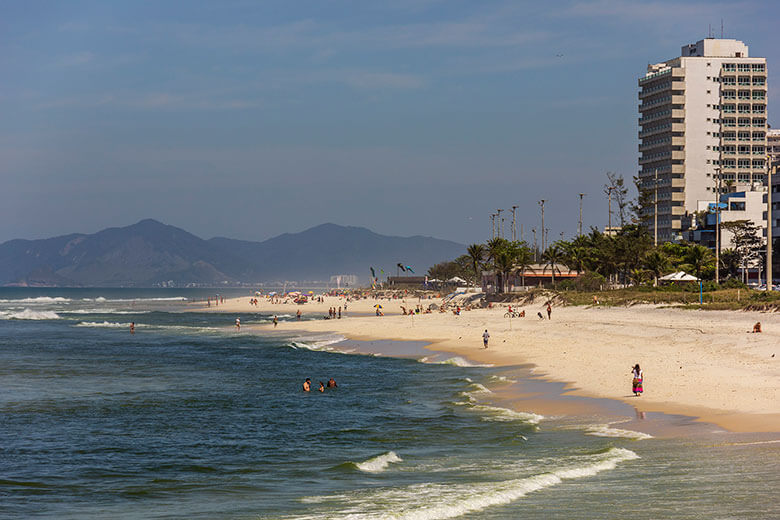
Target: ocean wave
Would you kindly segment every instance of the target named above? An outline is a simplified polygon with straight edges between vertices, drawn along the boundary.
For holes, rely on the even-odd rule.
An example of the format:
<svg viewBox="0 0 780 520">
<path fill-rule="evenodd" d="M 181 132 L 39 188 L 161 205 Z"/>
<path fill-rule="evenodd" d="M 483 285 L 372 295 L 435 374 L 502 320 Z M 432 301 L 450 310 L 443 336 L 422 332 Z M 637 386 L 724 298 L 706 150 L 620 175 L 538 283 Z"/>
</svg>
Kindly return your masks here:
<svg viewBox="0 0 780 520">
<path fill-rule="evenodd" d="M 498 407 L 486 405 L 470 404 L 471 408 L 476 411 L 484 413 L 483 420 L 487 421 L 504 422 L 520 421 L 535 425 L 541 422 L 545 417 L 542 415 L 531 412 L 524 412 Z"/>
<path fill-rule="evenodd" d="M 370 519 L 387 518 L 392 512 L 392 518 L 423 520 L 454 518 L 483 511 L 489 508 L 509 504 L 533 492 L 560 484 L 563 480 L 589 477 L 613 469 L 622 462 L 640 458 L 637 454 L 629 450 L 614 447 L 604 452 L 583 457 L 576 463 L 560 466 L 544 473 L 516 479 L 493 482 L 458 485 L 425 483 L 396 488 L 385 488 L 338 495 L 307 497 L 302 500 L 306 503 L 331 503 L 343 500 L 346 509 L 340 512 L 342 516 L 357 519 Z M 428 504 L 422 507 L 414 507 L 421 503 Z"/>
<path fill-rule="evenodd" d="M 81 321 L 74 326 L 78 327 L 101 328 L 126 328 L 130 326 L 130 323 L 126 323 L 110 322 L 106 321 L 102 322 L 85 322 Z M 138 324 L 135 326 L 139 326 Z"/>
<path fill-rule="evenodd" d="M 393 451 L 387 452 L 359 463 L 355 463 L 355 466 L 358 470 L 369 473 L 378 473 L 387 469 L 391 463 L 395 463 L 402 462 L 402 459 Z"/>
<path fill-rule="evenodd" d="M 53 311 L 33 310 L 26 308 L 21 311 L 0 311 L 0 319 L 9 320 L 57 320 L 62 318 L 58 314 Z"/>
<path fill-rule="evenodd" d="M 444 364 L 462 367 L 491 367 L 494 365 L 488 364 L 480 364 L 471 362 L 459 356 L 455 356 L 441 361 L 432 361 L 427 357 L 420 358 L 418 361 L 422 363 L 429 364 Z"/>
<path fill-rule="evenodd" d="M 82 298 L 81 301 L 88 302 L 96 302 L 100 303 L 111 302 L 143 302 L 166 301 L 186 301 L 189 299 L 185 297 L 167 297 L 137 298 L 108 298 L 101 296 L 94 298 Z"/>
<path fill-rule="evenodd" d="M 493 375 L 490 377 L 490 381 L 495 382 L 504 383 L 508 383 L 512 384 L 517 382 L 516 380 L 508 378 L 505 376 L 501 376 Z"/>
<path fill-rule="evenodd" d="M 586 428 L 586 434 L 593 436 L 606 437 L 625 438 L 635 440 L 644 440 L 653 438 L 653 436 L 642 432 L 613 428 L 607 424 L 600 425 L 594 425 Z"/>
<path fill-rule="evenodd" d="M 152 311 L 134 311 L 120 310 L 108 308 L 97 309 L 96 307 L 92 309 L 76 309 L 63 311 L 59 311 L 68 315 L 74 314 L 75 315 L 103 315 L 107 314 L 124 315 L 147 314 Z"/>
<path fill-rule="evenodd" d="M 52 297 L 42 296 L 40 297 L 29 298 L 13 299 L 0 299 L 0 303 L 16 303 L 35 304 L 58 303 L 67 303 L 72 301 L 71 299 L 62 297 Z"/>
<path fill-rule="evenodd" d="M 290 347 L 296 349 L 319 350 L 332 350 L 325 347 L 347 340 L 344 336 L 339 335 L 335 335 L 320 339 L 312 338 L 299 338 L 291 342 Z"/>
</svg>

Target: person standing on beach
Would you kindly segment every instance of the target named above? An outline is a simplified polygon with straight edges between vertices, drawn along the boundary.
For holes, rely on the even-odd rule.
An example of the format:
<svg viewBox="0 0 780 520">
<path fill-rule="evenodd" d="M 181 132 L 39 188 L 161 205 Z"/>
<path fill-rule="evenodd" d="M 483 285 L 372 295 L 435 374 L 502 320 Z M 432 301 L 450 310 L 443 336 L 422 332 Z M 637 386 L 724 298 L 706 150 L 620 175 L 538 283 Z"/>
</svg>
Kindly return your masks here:
<svg viewBox="0 0 780 520">
<path fill-rule="evenodd" d="M 633 378 L 632 383 L 632 390 L 635 396 L 640 396 L 643 391 L 643 372 L 641 369 L 639 364 L 636 364 L 632 369 L 632 374 Z"/>
<path fill-rule="evenodd" d="M 296 314 L 296 318 L 297 320 L 301 320 L 302 313 L 301 313 L 300 309 L 298 309 Z"/>
<path fill-rule="evenodd" d="M 489 348 L 488 347 L 488 342 L 490 336 L 486 328 L 483 334 L 483 344 L 485 349 Z"/>
<path fill-rule="evenodd" d="M 342 309 L 340 305 L 338 308 L 338 319 L 341 319 L 341 315 Z"/>
<path fill-rule="evenodd" d="M 551 304 L 548 302 L 546 309 L 548 317 L 548 320 L 551 320 L 551 313 L 552 311 Z"/>
</svg>

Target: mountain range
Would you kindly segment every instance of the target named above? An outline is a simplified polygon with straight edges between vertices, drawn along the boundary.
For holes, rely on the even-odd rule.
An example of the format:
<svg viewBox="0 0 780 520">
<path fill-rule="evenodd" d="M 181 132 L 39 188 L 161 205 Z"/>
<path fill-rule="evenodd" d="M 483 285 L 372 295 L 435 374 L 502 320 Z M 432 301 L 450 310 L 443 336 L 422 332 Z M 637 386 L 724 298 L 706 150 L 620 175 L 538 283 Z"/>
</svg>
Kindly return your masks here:
<svg viewBox="0 0 780 520">
<path fill-rule="evenodd" d="M 126 227 L 106 229 L 93 234 L 73 234 L 38 240 L 16 239 L 0 244 L 0 285 L 37 286 L 151 287 L 172 282 L 175 286 L 256 283 L 273 283 L 287 280 L 326 281 L 334 274 L 357 274 L 362 282 L 367 282 L 370 276 L 369 267 L 374 267 L 378 276 L 381 268 L 393 275 L 397 262 L 412 266 L 417 274 L 425 273 L 430 266 L 438 262 L 455 258 L 465 252 L 465 246 L 455 242 L 420 236 L 396 237 L 377 234 L 365 228 L 323 224 L 298 233 L 286 233 L 261 242 L 255 242 L 218 237 L 205 240 L 179 228 L 147 219 Z"/>
</svg>

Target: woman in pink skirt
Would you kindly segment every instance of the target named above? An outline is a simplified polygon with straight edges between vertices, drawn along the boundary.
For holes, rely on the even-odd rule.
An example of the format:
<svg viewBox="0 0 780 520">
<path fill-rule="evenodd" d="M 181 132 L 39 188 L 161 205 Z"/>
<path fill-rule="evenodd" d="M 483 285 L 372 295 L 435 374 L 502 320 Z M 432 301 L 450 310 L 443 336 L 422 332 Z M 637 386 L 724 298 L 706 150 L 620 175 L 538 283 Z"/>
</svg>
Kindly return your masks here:
<svg viewBox="0 0 780 520">
<path fill-rule="evenodd" d="M 643 391 L 643 372 L 641 369 L 639 364 L 636 364 L 632 370 L 633 381 L 632 382 L 632 389 L 635 395 L 636 396 L 640 396 Z"/>
</svg>

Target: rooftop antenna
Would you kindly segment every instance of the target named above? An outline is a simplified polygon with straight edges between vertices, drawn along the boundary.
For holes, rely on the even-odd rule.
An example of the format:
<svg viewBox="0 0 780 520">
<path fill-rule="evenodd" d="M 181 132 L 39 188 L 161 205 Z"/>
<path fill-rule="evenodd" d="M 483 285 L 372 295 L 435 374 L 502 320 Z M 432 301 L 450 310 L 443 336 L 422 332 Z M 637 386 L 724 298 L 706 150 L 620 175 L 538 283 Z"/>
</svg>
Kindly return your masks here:
<svg viewBox="0 0 780 520">
<path fill-rule="evenodd" d="M 725 38 L 724 37 L 724 27 L 723 18 L 721 18 L 721 39 Z"/>
</svg>

